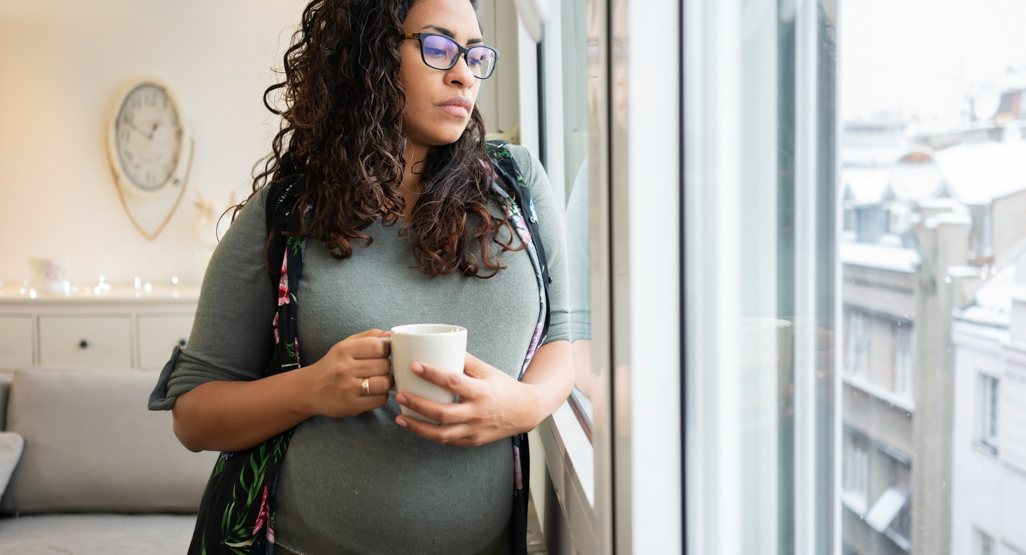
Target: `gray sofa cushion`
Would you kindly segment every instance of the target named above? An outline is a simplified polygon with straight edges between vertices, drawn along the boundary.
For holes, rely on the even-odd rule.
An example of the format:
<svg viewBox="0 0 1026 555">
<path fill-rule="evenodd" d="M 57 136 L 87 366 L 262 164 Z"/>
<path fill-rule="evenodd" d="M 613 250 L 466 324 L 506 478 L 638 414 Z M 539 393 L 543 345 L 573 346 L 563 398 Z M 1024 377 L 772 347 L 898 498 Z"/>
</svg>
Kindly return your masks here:
<svg viewBox="0 0 1026 555">
<path fill-rule="evenodd" d="M 89 514 L 85 515 L 44 515 L 23 517 L 15 519 L 0 519 L 0 555 L 180 555 L 186 553 L 196 519 L 196 515 L 135 515 Z"/>
<path fill-rule="evenodd" d="M 20 435 L 14 432 L 0 432 L 0 496 L 6 488 L 6 487 L 15 468 L 20 460 L 24 447 L 24 440 Z"/>
<path fill-rule="evenodd" d="M 147 411 L 148 394 L 157 380 L 157 372 L 26 368 L 15 374 L 8 404 L 8 429 L 22 435 L 26 442 L 21 462 L 16 469 L 0 504 L 0 511 L 22 513 L 100 511 L 127 512 L 196 512 L 207 480 L 217 457 L 213 452 L 193 453 L 184 448 L 173 434 L 171 413 Z"/>
</svg>

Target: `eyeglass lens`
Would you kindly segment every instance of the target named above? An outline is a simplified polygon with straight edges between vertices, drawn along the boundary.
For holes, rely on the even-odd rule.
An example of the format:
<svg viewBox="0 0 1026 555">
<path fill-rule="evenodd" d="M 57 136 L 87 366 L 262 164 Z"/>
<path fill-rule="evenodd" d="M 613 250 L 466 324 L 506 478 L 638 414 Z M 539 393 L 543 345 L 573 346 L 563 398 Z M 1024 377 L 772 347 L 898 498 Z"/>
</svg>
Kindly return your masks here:
<svg viewBox="0 0 1026 555">
<path fill-rule="evenodd" d="M 436 69 L 445 70 L 452 68 L 455 64 L 460 53 L 460 49 L 455 41 L 446 37 L 434 35 L 429 35 L 422 38 L 422 50 L 424 61 L 431 67 Z M 479 78 L 487 78 L 493 70 L 496 60 L 495 51 L 490 48 L 482 46 L 470 47 L 467 53 L 467 63 L 472 73 Z"/>
</svg>

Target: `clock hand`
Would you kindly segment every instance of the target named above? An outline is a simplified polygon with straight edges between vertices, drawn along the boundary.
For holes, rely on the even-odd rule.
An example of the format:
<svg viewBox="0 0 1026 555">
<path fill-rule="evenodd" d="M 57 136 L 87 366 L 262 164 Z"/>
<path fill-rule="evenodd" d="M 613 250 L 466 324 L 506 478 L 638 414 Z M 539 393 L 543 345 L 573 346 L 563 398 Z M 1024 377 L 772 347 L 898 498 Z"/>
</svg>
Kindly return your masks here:
<svg viewBox="0 0 1026 555">
<path fill-rule="evenodd" d="M 149 133 L 146 138 L 151 141 L 159 125 L 159 122 L 155 122 Z"/>
<path fill-rule="evenodd" d="M 131 120 L 125 119 L 124 122 L 126 125 L 141 135 L 146 136 L 149 140 L 150 136 L 147 133 L 135 125 Z"/>
</svg>

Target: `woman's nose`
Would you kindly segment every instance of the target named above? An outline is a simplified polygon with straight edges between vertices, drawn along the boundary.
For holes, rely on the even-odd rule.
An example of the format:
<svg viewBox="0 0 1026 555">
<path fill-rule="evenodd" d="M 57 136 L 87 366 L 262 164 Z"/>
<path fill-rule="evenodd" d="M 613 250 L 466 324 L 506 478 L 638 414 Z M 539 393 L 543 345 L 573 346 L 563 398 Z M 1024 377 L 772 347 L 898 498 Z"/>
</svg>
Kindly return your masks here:
<svg viewBox="0 0 1026 555">
<path fill-rule="evenodd" d="M 458 59 L 456 64 L 447 73 L 447 77 L 449 82 L 460 86 L 464 88 L 470 88 L 476 79 L 470 69 L 465 54 Z"/>
</svg>

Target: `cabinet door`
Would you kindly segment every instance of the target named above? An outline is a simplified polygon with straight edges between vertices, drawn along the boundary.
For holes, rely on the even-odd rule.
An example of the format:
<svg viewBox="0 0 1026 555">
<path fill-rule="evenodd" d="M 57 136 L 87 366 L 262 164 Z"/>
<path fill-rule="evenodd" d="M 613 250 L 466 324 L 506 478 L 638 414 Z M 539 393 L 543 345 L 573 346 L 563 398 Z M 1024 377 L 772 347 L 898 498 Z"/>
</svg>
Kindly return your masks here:
<svg viewBox="0 0 1026 555">
<path fill-rule="evenodd" d="M 138 320 L 139 354 L 139 367 L 144 370 L 160 370 L 167 361 L 175 345 L 185 347 L 191 331 L 194 317 L 190 315 L 175 315 L 147 316 L 139 315 Z"/>
<path fill-rule="evenodd" d="M 128 315 L 97 316 L 40 316 L 39 321 L 40 349 L 40 365 L 88 367 L 107 369 L 126 369 L 132 367 L 131 352 L 131 319 Z"/>
<path fill-rule="evenodd" d="M 0 317 L 0 369 L 17 369 L 24 366 L 32 366 L 33 359 L 32 316 L 6 316 Z"/>
</svg>

